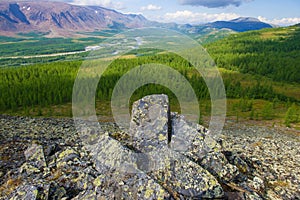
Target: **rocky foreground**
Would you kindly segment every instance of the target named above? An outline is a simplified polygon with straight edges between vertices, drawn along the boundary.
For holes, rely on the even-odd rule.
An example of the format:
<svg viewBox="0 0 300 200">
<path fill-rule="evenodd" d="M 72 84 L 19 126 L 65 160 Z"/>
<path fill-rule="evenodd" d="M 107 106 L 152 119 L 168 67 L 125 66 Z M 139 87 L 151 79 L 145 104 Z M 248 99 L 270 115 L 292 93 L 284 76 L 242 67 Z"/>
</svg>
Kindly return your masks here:
<svg viewBox="0 0 300 200">
<path fill-rule="evenodd" d="M 59 119 L 0 116 L 0 199 L 121 199 L 293 199 L 300 199 L 300 139 L 296 136 L 292 137 L 268 128 L 231 124 L 218 139 L 213 139 L 210 132 L 200 125 L 189 123 L 184 117 L 169 111 L 168 100 L 165 95 L 154 95 L 143 98 L 133 104 L 132 118 L 129 131 L 122 131 L 114 123 L 101 123 L 102 131 L 91 128 L 82 129 L 86 138 L 75 129 L 73 119 Z"/>
</svg>

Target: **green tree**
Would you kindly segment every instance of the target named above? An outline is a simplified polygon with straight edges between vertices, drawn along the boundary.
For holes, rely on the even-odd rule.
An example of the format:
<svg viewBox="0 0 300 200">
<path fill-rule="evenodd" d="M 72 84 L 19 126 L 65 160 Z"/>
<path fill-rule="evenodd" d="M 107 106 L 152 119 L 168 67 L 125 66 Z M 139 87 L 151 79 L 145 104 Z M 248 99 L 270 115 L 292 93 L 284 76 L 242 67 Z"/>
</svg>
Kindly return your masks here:
<svg viewBox="0 0 300 200">
<path fill-rule="evenodd" d="M 263 107 L 262 111 L 261 116 L 262 114 L 262 119 L 266 120 L 270 120 L 274 118 L 274 116 L 273 103 L 268 103 Z"/>
<path fill-rule="evenodd" d="M 253 109 L 252 109 L 250 113 L 249 119 L 252 120 L 254 120 L 255 113 Z"/>
<path fill-rule="evenodd" d="M 289 107 L 286 113 L 285 118 L 285 122 L 284 122 L 287 127 L 290 127 L 291 125 L 291 123 L 295 123 L 299 122 L 299 115 L 298 110 L 294 102 L 292 105 L 292 106 Z"/>
</svg>

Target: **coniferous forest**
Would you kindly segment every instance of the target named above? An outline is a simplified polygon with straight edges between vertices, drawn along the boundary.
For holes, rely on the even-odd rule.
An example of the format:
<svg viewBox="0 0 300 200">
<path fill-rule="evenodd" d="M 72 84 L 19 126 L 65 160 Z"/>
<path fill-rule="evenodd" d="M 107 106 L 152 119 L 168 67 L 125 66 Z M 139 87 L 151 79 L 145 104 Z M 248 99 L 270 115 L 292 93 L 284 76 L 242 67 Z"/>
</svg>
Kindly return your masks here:
<svg viewBox="0 0 300 200">
<path fill-rule="evenodd" d="M 252 119 L 259 114 L 261 119 L 271 119 L 274 117 L 272 113 L 277 105 L 284 105 L 286 113 L 293 103 L 293 107 L 295 111 L 300 99 L 297 87 L 299 90 L 300 76 L 300 72 L 299 68 L 300 64 L 300 27 L 290 27 L 286 28 L 269 29 L 236 34 L 215 42 L 207 44 L 205 47 L 210 54 L 214 59 L 221 72 L 226 90 L 227 99 L 233 99 L 233 103 L 229 103 L 229 111 L 234 115 L 246 113 L 248 118 Z M 73 61 L 66 61 L 52 62 L 44 64 L 40 63 L 21 67 L 2 67 L 0 73 L 0 89 L 1 93 L 0 106 L 1 112 L 15 112 L 18 110 L 25 110 L 27 114 L 31 110 L 39 110 L 38 114 L 43 114 L 40 110 L 56 105 L 61 105 L 72 102 L 72 92 L 75 79 L 78 71 L 83 61 L 78 59 Z M 134 67 L 144 64 L 155 62 L 169 66 L 181 73 L 189 82 L 192 86 L 199 100 L 209 100 L 209 93 L 206 85 L 203 79 L 188 62 L 173 54 L 158 54 L 154 54 L 128 58 L 122 58 L 115 60 L 101 77 L 96 95 L 97 101 L 109 101 L 114 87 L 120 77 Z M 167 93 L 171 98 L 171 102 L 176 102 L 176 98 L 173 93 L 163 86 L 150 84 L 135 91 L 132 97 L 132 101 L 151 93 Z M 255 110 L 253 106 L 255 100 L 264 100 L 272 104 L 271 109 L 266 105 Z M 286 88 L 293 88 L 293 90 L 286 90 Z M 136 55 L 139 52 L 131 52 Z M 100 79 L 96 75 L 94 79 Z M 297 111 L 294 115 L 298 115 Z"/>
<path fill-rule="evenodd" d="M 229 36 L 229 37 L 211 44 L 207 46 L 208 51 L 212 54 L 218 66 L 219 67 L 237 71 L 244 73 L 256 74 L 268 77 L 276 81 L 293 82 L 300 83 L 300 72 L 299 68 L 300 64 L 300 31 L 299 27 L 295 26 L 294 27 L 280 28 L 273 30 L 266 29 L 264 30 L 247 32 Z"/>
</svg>

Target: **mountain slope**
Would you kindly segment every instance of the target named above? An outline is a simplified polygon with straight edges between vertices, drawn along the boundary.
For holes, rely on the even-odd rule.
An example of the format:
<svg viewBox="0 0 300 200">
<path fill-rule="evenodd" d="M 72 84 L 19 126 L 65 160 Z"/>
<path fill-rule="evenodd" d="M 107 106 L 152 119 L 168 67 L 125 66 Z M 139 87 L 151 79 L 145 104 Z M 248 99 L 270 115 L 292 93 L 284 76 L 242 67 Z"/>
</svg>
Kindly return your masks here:
<svg viewBox="0 0 300 200">
<path fill-rule="evenodd" d="M 206 26 L 219 29 L 221 28 L 225 28 L 233 30 L 239 32 L 243 32 L 253 30 L 259 30 L 265 28 L 271 28 L 273 27 L 269 24 L 262 22 L 255 18 L 246 18 L 242 17 L 229 21 L 218 21 L 211 23 L 207 24 Z"/>
<path fill-rule="evenodd" d="M 61 34 L 79 31 L 91 31 L 100 30 L 117 27 L 128 28 L 137 28 L 142 27 L 150 22 L 142 16 L 130 14 L 130 15 L 123 14 L 106 8 L 94 6 L 87 7 L 81 6 L 77 6 L 59 2 L 22 2 L 16 3 L 0 2 L 0 29 L 2 33 L 13 32 L 13 33 L 20 32 L 28 32 L 32 31 L 47 32 L 49 31 L 53 33 Z"/>
<path fill-rule="evenodd" d="M 78 32 L 92 32 L 107 29 L 117 29 L 117 30 L 130 28 L 153 27 L 159 27 L 172 29 L 186 33 L 199 34 L 215 32 L 222 29 L 222 32 L 227 31 L 228 34 L 233 31 L 241 32 L 251 30 L 256 30 L 264 28 L 271 28 L 272 26 L 253 18 L 240 18 L 229 21 L 219 21 L 203 25 L 196 25 L 169 23 L 162 23 L 150 21 L 141 15 L 129 14 L 123 14 L 113 10 L 97 6 L 78 6 L 60 2 L 45 2 L 21 1 L 17 3 L 9 2 L 0 2 L 0 35 L 13 35 L 17 33 L 32 32 L 45 32 L 53 36 L 72 36 Z"/>
<path fill-rule="evenodd" d="M 291 26 L 291 27 L 267 29 L 256 31 L 252 31 L 238 34 L 234 34 L 226 38 L 213 43 L 206 46 L 207 50 L 213 57 L 219 67 L 239 71 L 243 73 L 246 73 L 262 75 L 270 78 L 276 81 L 293 82 L 300 83 L 300 26 Z"/>
</svg>

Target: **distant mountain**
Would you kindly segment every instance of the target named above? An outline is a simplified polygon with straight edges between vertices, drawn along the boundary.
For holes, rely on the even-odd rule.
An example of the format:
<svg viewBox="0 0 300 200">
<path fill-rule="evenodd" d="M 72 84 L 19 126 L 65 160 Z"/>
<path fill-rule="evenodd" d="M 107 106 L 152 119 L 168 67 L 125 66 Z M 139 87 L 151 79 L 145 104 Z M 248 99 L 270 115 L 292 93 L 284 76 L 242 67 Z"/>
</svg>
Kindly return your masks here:
<svg viewBox="0 0 300 200">
<path fill-rule="evenodd" d="M 217 21 L 212 23 L 206 24 L 206 26 L 219 29 L 225 28 L 233 30 L 233 31 L 242 32 L 254 30 L 259 30 L 265 28 L 272 28 L 273 26 L 269 24 L 262 22 L 259 20 L 255 18 L 245 17 L 241 17 L 230 21 Z"/>
<path fill-rule="evenodd" d="M 123 14 L 113 10 L 97 6 L 78 6 L 60 2 L 35 2 L 29 1 L 27 2 L 21 1 L 17 3 L 1 2 L 0 5 L 0 32 L 5 35 L 8 33 L 29 32 L 35 31 L 44 32 L 48 32 L 54 35 L 66 35 L 77 32 L 92 31 L 101 30 L 110 28 L 114 29 L 125 28 L 136 28 L 143 27 L 150 23 L 152 23 L 141 15 L 127 14 Z"/>
<path fill-rule="evenodd" d="M 17 33 L 36 32 L 40 32 L 47 33 L 48 36 L 56 37 L 57 36 L 73 36 L 81 32 L 92 32 L 107 29 L 115 29 L 120 30 L 133 28 L 150 27 L 158 27 L 167 28 L 190 34 L 206 34 L 215 33 L 221 30 L 223 35 L 229 34 L 233 31 L 241 32 L 251 30 L 256 30 L 264 28 L 269 28 L 273 27 L 254 18 L 240 18 L 229 21 L 219 21 L 203 25 L 175 24 L 177 23 L 162 23 L 150 21 L 141 15 L 131 14 L 123 14 L 114 10 L 96 6 L 80 6 L 59 2 L 50 2 L 44 1 L 40 2 L 26 1 L 21 1 L 16 3 L 10 2 L 0 2 L 0 35 L 13 35 Z"/>
</svg>

